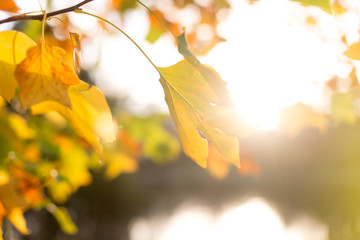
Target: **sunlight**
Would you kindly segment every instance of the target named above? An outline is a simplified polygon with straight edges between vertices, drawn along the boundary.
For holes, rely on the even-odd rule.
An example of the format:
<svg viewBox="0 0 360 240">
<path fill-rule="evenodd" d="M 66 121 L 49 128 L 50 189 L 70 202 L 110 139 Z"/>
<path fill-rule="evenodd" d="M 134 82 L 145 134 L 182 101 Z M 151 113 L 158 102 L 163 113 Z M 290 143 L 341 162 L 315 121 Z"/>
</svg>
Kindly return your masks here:
<svg viewBox="0 0 360 240">
<path fill-rule="evenodd" d="M 262 129 L 277 129 L 279 114 L 283 108 L 299 102 L 322 108 L 324 107 L 322 84 L 334 75 L 343 76 L 350 70 L 346 63 L 341 62 L 342 54 L 346 46 L 338 40 L 341 34 L 338 29 L 338 23 L 333 16 L 327 14 L 317 9 L 310 9 L 302 7 L 291 1 L 276 0 L 278 1 L 260 1 L 251 5 L 245 1 L 233 1 L 233 13 L 221 26 L 220 31 L 227 41 L 214 48 L 206 58 L 207 63 L 214 66 L 228 84 L 228 88 L 236 105 L 246 120 Z M 315 16 L 318 22 L 326 31 L 320 32 L 314 26 L 306 25 L 306 16 Z"/>
<path fill-rule="evenodd" d="M 186 204 L 178 209 L 170 216 L 143 218 L 135 219 L 129 228 L 131 240 L 175 240 L 179 239 L 196 240 L 201 239 L 216 240 L 220 239 L 227 240 L 236 240 L 240 239 L 249 240 L 275 239 L 280 240 L 326 240 L 328 229 L 321 223 L 306 216 L 301 217 L 287 227 L 277 212 L 262 198 L 255 197 L 243 202 L 230 206 L 216 214 L 212 213 L 210 208 L 197 205 L 190 205 Z"/>
</svg>

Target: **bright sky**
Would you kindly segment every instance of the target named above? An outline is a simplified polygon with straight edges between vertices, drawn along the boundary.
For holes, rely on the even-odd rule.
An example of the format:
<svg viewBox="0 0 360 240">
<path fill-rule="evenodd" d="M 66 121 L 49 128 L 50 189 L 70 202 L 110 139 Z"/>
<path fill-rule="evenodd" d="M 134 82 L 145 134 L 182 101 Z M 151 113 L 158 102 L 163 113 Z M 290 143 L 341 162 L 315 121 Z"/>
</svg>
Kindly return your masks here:
<svg viewBox="0 0 360 240">
<path fill-rule="evenodd" d="M 328 104 L 325 98 L 322 83 L 333 76 L 346 77 L 351 69 L 342 55 L 346 48 L 339 38 L 345 33 L 350 44 L 359 40 L 358 26 L 360 11 L 360 1 L 345 1 L 348 5 L 357 10 L 337 17 L 328 14 L 317 8 L 307 8 L 288 0 L 259 1 L 251 5 L 246 0 L 232 0 L 232 12 L 219 28 L 220 35 L 228 40 L 218 45 L 205 57 L 201 59 L 204 64 L 212 65 L 228 83 L 228 88 L 236 105 L 245 119 L 263 129 L 276 129 L 280 110 L 299 101 L 314 106 L 317 110 L 326 111 Z M 103 46 L 99 49 L 92 49 L 84 47 L 83 56 L 84 64 L 92 65 L 101 56 L 100 67 L 95 77 L 102 91 L 121 97 L 130 96 L 130 108 L 140 113 L 147 113 L 151 106 L 160 111 L 167 112 L 163 91 L 158 81 L 158 74 L 134 45 L 119 33 L 109 37 L 103 34 L 98 34 L 93 43 Z M 148 22 L 146 9 L 129 12 L 126 17 L 126 24 L 122 27 L 144 50 L 157 66 L 170 66 L 181 59 L 170 36 L 163 36 L 154 46 L 144 41 L 147 32 Z M 96 30 L 96 20 L 84 15 L 70 14 L 78 25 L 90 33 Z M 37 0 L 16 0 L 24 11 L 38 10 Z M 107 0 L 90 2 L 84 9 L 100 14 Z M 73 1 L 55 1 L 57 9 L 72 5 Z M 311 16 L 317 21 L 317 25 L 305 25 L 307 16 Z M 119 19 L 109 19 L 121 26 L 123 24 Z"/>
<path fill-rule="evenodd" d="M 283 108 L 299 102 L 310 104 L 323 111 L 328 107 L 324 97 L 323 83 L 335 75 L 345 78 L 352 68 L 346 63 L 342 54 L 346 49 L 340 38 L 344 33 L 342 29 L 346 26 L 347 36 L 350 40 L 357 41 L 358 37 L 357 28 L 352 22 L 359 23 L 357 14 L 349 14 L 336 18 L 316 8 L 306 8 L 287 0 L 274 0 L 272 1 L 260 1 L 250 6 L 246 1 L 233 1 L 233 7 L 230 16 L 221 25 L 219 29 L 220 33 L 227 41 L 214 48 L 207 57 L 202 58 L 202 62 L 215 68 L 228 83 L 228 87 L 235 102 L 245 119 L 263 129 L 276 129 L 280 112 Z M 155 106 L 161 110 L 167 112 L 167 108 L 163 99 L 163 92 L 158 80 L 157 74 L 135 47 L 131 46 L 128 40 L 118 36 L 106 41 L 102 50 L 103 59 L 98 77 L 100 86 L 107 89 L 116 94 L 129 94 L 133 101 L 131 107 L 142 112 L 147 110 L 149 105 Z M 134 37 L 158 66 L 169 66 L 182 59 L 174 48 L 172 40 L 169 36 L 162 37 L 154 46 L 142 41 L 147 33 L 143 23 L 146 19 L 146 12 L 129 13 L 126 31 Z M 313 16 L 319 25 L 305 25 L 307 16 Z"/>
</svg>

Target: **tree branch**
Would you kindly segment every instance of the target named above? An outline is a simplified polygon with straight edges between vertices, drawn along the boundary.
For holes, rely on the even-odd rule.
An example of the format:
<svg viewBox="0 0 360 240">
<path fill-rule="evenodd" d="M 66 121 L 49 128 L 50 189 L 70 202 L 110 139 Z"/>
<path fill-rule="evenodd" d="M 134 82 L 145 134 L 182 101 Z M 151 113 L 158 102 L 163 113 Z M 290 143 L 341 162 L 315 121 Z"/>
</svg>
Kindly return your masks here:
<svg viewBox="0 0 360 240">
<path fill-rule="evenodd" d="M 44 14 L 32 15 L 21 14 L 19 15 L 14 16 L 1 20 L 0 19 L 0 24 L 16 21 L 31 20 L 42 20 L 44 16 Z M 81 8 L 80 7 L 94 0 L 85 0 L 73 6 L 63 9 L 47 13 L 47 17 L 50 17 L 61 14 L 74 11 L 75 10 L 81 10 Z"/>
</svg>

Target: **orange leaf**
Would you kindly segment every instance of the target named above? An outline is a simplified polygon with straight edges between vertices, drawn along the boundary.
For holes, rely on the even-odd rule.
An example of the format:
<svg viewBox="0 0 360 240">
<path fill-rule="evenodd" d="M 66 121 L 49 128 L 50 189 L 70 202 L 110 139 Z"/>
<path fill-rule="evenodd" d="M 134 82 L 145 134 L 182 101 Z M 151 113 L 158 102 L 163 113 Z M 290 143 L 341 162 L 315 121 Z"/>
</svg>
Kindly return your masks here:
<svg viewBox="0 0 360 240">
<path fill-rule="evenodd" d="M 12 0 L 0 0 L 0 10 L 16 13 L 20 10 L 19 9 L 15 2 Z"/>
<path fill-rule="evenodd" d="M 68 92 L 68 88 L 72 85 L 81 84 L 80 80 L 77 76 L 72 68 L 62 62 L 62 58 L 65 54 L 64 50 L 58 47 L 52 46 L 42 42 L 38 45 L 27 50 L 27 56 L 17 67 L 15 71 L 15 75 L 19 85 L 19 97 L 22 107 L 26 108 L 37 103 L 48 100 L 53 100 L 71 108 L 71 103 Z"/>
</svg>

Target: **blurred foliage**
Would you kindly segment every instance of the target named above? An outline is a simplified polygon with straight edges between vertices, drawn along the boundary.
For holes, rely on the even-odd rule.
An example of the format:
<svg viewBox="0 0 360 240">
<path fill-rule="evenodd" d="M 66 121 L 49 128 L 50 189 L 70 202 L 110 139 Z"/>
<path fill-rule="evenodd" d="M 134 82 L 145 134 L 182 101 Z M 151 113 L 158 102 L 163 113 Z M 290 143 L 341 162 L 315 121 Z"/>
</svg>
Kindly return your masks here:
<svg viewBox="0 0 360 240">
<path fill-rule="evenodd" d="M 147 1 L 149 26 L 146 40 L 153 44 L 168 32 L 175 37 L 174 42 L 185 59 L 170 67 L 156 68 L 160 75 L 160 79 L 175 126 L 171 125 L 169 117 L 163 115 L 135 116 L 129 112 L 112 114 L 105 97 L 97 87 L 80 79 L 76 72 L 91 72 L 81 65 L 81 45 L 93 36 L 81 31 L 66 13 L 51 20 L 55 22 L 44 29 L 41 23 L 34 21 L 19 21 L 14 26 L 15 31 L 0 31 L 0 124 L 0 226 L 6 217 L 22 235 L 30 233 L 23 215 L 28 209 L 45 209 L 55 217 L 64 233 L 75 234 L 77 229 L 64 205 L 81 187 L 89 185 L 93 179 L 93 172 L 102 172 L 109 181 L 116 178 L 121 174 L 139 171 L 140 162 L 151 161 L 157 165 L 165 165 L 179 158 L 181 146 L 186 154 L 202 166 L 208 165 L 208 172 L 217 179 L 224 179 L 230 172 L 231 164 L 238 166 L 241 158 L 240 174 L 258 179 L 268 177 L 264 170 L 272 171 L 261 160 L 260 151 L 256 151 L 248 141 L 239 145 L 239 136 L 246 136 L 254 130 L 245 125 L 235 113 L 224 82 L 214 69 L 199 62 L 195 55 L 204 55 L 224 39 L 218 34 L 218 26 L 232 8 L 227 0 L 202 1 L 188 0 L 174 0 L 165 5 L 160 1 Z M 316 129 L 317 133 L 335 138 L 348 137 L 334 130 L 334 126 L 352 126 L 358 129 L 360 87 L 358 82 L 356 60 L 360 59 L 359 42 L 348 45 L 346 37 L 342 40 L 348 49 L 343 53 L 348 62 L 354 66 L 346 79 L 332 78 L 322 87 L 329 92 L 330 113 L 321 113 L 309 106 L 300 103 L 283 110 L 279 123 L 280 133 L 285 133 L 286 138 L 297 139 L 310 129 Z M 133 0 L 111 0 L 104 11 L 109 15 L 114 14 L 125 20 L 126 13 L 137 10 L 142 5 Z M 295 0 L 301 4 L 319 7 L 330 14 L 343 14 L 350 10 L 340 1 Z M 358 153 L 352 149 L 359 142 L 356 136 L 342 143 L 344 148 L 333 154 L 345 160 L 340 164 L 358 168 L 352 160 L 358 161 Z M 344 194 L 344 211 L 351 212 L 355 205 L 352 201 L 359 198 L 355 191 L 342 192 L 339 187 L 338 194 Z M 19 8 L 12 0 L 0 1 L 0 9 L 12 13 L 19 13 Z M 317 169 L 319 175 L 310 175 L 317 181 L 329 179 L 328 172 Z M 181 11 L 198 17 L 188 24 L 181 15 L 173 14 Z M 337 227 L 332 227 L 330 237 L 339 240 Z M 342 169 L 338 162 L 329 162 L 329 168 Z M 317 25 L 316 20 L 309 17 L 306 23 Z M 108 30 L 104 23 L 98 21 L 99 28 Z M 330 149 L 334 143 L 332 139 L 327 145 Z M 278 180 L 272 174 L 269 179 Z M 68 29 L 74 29 L 81 34 L 73 32 Z M 179 139 L 174 134 L 176 128 Z M 331 224 L 340 224 L 334 220 Z M 354 183 L 359 180 L 354 176 Z"/>
</svg>

